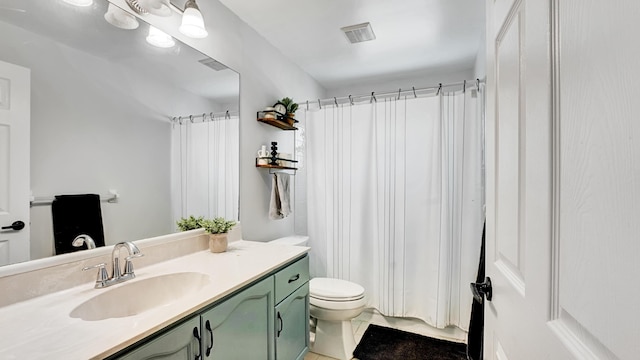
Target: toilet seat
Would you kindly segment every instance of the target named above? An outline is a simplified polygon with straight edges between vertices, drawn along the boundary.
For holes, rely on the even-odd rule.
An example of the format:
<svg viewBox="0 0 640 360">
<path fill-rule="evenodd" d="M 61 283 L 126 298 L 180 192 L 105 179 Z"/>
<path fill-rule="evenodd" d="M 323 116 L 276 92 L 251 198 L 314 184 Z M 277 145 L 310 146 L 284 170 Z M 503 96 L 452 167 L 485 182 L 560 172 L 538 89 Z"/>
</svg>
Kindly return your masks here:
<svg viewBox="0 0 640 360">
<path fill-rule="evenodd" d="M 310 280 L 310 304 L 322 308 L 334 310 L 350 310 L 359 308 L 365 306 L 364 293 L 364 288 L 359 285 L 342 279 L 326 278 L 314 278 Z"/>
</svg>

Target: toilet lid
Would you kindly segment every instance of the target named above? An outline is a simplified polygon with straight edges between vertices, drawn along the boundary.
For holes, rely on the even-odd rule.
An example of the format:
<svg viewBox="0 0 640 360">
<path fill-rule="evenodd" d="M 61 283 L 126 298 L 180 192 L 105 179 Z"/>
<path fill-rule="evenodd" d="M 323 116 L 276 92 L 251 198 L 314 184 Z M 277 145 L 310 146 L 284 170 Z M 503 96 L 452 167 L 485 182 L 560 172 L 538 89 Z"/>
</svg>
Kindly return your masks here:
<svg viewBox="0 0 640 360">
<path fill-rule="evenodd" d="M 321 300 L 338 301 L 348 301 L 361 299 L 364 295 L 364 288 L 359 285 L 342 279 L 326 278 L 312 278 L 309 283 L 310 291 L 310 296 Z"/>
</svg>

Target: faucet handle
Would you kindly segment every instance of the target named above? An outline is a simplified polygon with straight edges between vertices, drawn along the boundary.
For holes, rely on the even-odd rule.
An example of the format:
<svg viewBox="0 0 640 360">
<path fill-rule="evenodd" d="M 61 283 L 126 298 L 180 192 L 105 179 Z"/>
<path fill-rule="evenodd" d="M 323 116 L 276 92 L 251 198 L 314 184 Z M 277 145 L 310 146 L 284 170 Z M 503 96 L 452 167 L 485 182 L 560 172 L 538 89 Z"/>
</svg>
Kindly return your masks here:
<svg viewBox="0 0 640 360">
<path fill-rule="evenodd" d="M 125 268 L 124 275 L 131 275 L 131 277 L 135 277 L 134 273 L 133 264 L 131 260 L 135 258 L 138 258 L 144 256 L 144 254 L 140 253 L 131 255 L 125 257 L 126 262 L 125 263 Z"/>
<path fill-rule="evenodd" d="M 106 283 L 109 278 L 108 273 L 106 269 L 106 263 L 101 263 L 91 266 L 85 267 L 81 270 L 85 271 L 96 268 L 98 268 L 98 272 L 95 285 L 95 288 L 99 288 L 107 286 L 106 285 Z"/>
</svg>

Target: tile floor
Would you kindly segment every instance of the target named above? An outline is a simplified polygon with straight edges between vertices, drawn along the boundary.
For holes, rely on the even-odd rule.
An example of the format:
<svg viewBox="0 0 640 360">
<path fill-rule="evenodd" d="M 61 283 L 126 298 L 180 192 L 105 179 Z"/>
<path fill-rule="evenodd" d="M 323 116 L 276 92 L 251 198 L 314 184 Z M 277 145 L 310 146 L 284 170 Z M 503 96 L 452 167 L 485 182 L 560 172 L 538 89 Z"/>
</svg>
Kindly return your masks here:
<svg viewBox="0 0 640 360">
<path fill-rule="evenodd" d="M 376 311 L 371 309 L 367 309 L 359 316 L 352 321 L 352 325 L 356 342 L 360 341 L 369 324 L 374 324 L 398 329 L 419 334 L 456 342 L 466 342 L 466 333 L 456 327 L 450 327 L 443 329 L 437 329 L 430 326 L 420 320 L 414 319 L 386 317 Z M 335 359 L 309 352 L 304 358 L 304 360 L 333 360 Z"/>
</svg>

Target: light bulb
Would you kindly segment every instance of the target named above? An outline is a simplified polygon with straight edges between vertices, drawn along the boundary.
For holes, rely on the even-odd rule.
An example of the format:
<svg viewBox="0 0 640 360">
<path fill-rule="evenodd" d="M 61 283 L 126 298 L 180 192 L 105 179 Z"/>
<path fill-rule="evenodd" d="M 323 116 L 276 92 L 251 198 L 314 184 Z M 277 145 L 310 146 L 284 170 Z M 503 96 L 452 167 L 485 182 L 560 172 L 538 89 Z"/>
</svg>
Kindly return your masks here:
<svg viewBox="0 0 640 360">
<path fill-rule="evenodd" d="M 185 35 L 192 38 L 205 38 L 208 34 L 205 28 L 204 23 L 203 17 L 194 1 L 188 1 L 183 14 L 181 24 L 179 28 L 180 32 Z"/>
<path fill-rule="evenodd" d="M 160 30 L 150 25 L 148 35 L 145 40 L 150 44 L 157 47 L 164 48 L 169 48 L 174 46 L 175 42 L 171 36 Z"/>
</svg>

